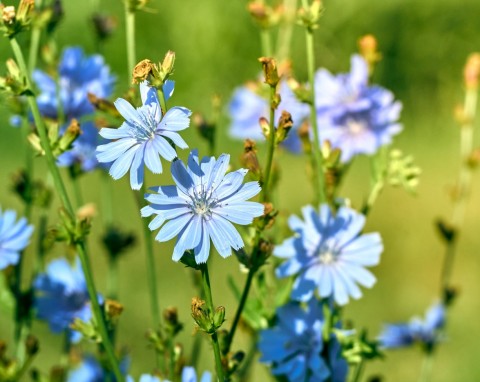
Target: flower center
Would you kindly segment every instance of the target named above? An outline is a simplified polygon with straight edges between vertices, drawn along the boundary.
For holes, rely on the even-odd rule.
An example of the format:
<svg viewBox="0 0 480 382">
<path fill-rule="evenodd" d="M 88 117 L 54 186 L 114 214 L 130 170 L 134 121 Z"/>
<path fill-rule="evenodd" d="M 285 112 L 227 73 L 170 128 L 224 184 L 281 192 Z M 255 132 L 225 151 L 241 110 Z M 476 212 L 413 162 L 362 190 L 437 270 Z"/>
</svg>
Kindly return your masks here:
<svg viewBox="0 0 480 382">
<path fill-rule="evenodd" d="M 349 119 L 348 121 L 347 119 L 346 125 L 349 132 L 353 135 L 358 135 L 363 132 L 365 128 L 363 123 L 353 119 Z"/>
<path fill-rule="evenodd" d="M 331 264 L 335 262 L 335 258 L 336 258 L 335 254 L 330 251 L 325 251 L 327 252 L 320 253 L 319 258 L 321 263 L 324 264 Z"/>
<path fill-rule="evenodd" d="M 203 184 L 193 190 L 193 194 L 190 195 L 192 201 L 191 204 L 191 210 L 195 215 L 199 215 L 205 218 L 211 218 L 213 210 L 217 204 L 217 200 L 204 189 L 204 185 Z"/>
</svg>

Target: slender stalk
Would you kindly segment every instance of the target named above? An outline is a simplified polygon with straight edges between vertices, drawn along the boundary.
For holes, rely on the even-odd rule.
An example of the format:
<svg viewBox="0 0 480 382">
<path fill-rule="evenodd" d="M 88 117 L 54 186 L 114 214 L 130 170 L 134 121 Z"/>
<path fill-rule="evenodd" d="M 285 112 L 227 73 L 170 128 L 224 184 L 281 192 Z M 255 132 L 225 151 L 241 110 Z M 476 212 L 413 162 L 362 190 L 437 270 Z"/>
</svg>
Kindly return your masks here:
<svg viewBox="0 0 480 382">
<path fill-rule="evenodd" d="M 110 256 L 109 259 L 109 267 L 107 281 L 107 294 L 109 298 L 116 299 L 118 298 L 118 263 L 117 259 Z"/>
<path fill-rule="evenodd" d="M 281 23 L 278 34 L 276 54 L 277 59 L 281 62 L 289 57 L 290 53 L 291 41 L 292 37 L 293 27 L 295 21 L 297 6 L 297 0 L 284 0 L 283 3 L 285 19 L 283 23 Z"/>
<path fill-rule="evenodd" d="M 209 275 L 208 269 L 208 265 L 206 262 L 201 268 L 202 278 L 202 282 L 205 293 L 205 297 L 208 309 L 213 316 L 215 310 L 212 297 Z M 217 378 L 219 382 L 224 382 L 225 378 L 222 364 L 219 343 L 216 331 L 211 336 L 214 353 Z"/>
<path fill-rule="evenodd" d="M 70 174 L 70 176 L 73 188 L 76 204 L 77 208 L 78 208 L 84 205 L 83 197 L 79 180 L 79 177 L 75 175 Z"/>
<path fill-rule="evenodd" d="M 128 70 L 128 76 L 131 76 L 136 63 L 136 58 L 135 35 L 135 11 L 130 9 L 127 0 L 125 4 L 126 35 L 127 54 Z"/>
<path fill-rule="evenodd" d="M 237 308 L 233 322 L 227 338 L 227 344 L 226 349 L 230 349 L 237 328 L 244 308 L 246 303 L 255 273 L 251 269 L 248 274 L 247 278 L 242 294 L 239 304 Z"/>
<path fill-rule="evenodd" d="M 422 364 L 419 380 L 419 382 L 428 382 L 430 378 L 433 364 L 433 353 L 429 351 L 429 352 L 426 353 L 424 358 Z"/>
<path fill-rule="evenodd" d="M 453 272 L 454 260 L 456 253 L 459 232 L 463 223 L 466 208 L 471 186 L 472 174 L 472 169 L 467 160 L 473 149 L 473 121 L 475 117 L 477 108 L 478 94 L 476 89 L 468 89 L 465 96 L 464 109 L 464 114 L 466 122 L 461 127 L 460 154 L 460 159 L 461 163 L 457 187 L 457 195 L 454 203 L 451 220 L 451 224 L 456 232 L 453 238 L 446 244 L 445 255 L 441 275 L 441 294 L 444 295 L 449 286 L 451 277 Z"/>
<path fill-rule="evenodd" d="M 315 88 L 314 84 L 315 68 L 314 41 L 313 29 L 306 27 L 305 30 L 306 46 L 308 79 L 310 90 L 310 113 L 311 125 L 313 132 L 312 153 L 315 165 L 314 172 L 315 204 L 327 202 L 325 187 L 325 182 L 323 170 L 323 157 L 321 151 L 321 143 L 319 135 L 316 111 L 315 102 Z M 308 0 L 302 0 L 303 7 L 308 7 Z"/>
<path fill-rule="evenodd" d="M 269 88 L 271 93 L 270 96 L 271 103 L 270 108 L 270 118 L 269 122 L 270 128 L 269 144 L 268 149 L 267 163 L 265 173 L 265 179 L 262 186 L 262 194 L 261 199 L 263 203 L 269 200 L 269 185 L 270 185 L 273 162 L 274 153 L 276 144 L 275 139 L 275 131 L 274 114 L 275 110 L 273 104 L 273 99 L 275 96 L 276 88 L 277 87 L 273 86 Z"/>
<path fill-rule="evenodd" d="M 166 102 L 165 95 L 162 88 L 157 88 L 157 92 L 162 112 L 162 116 L 163 115 L 165 114 L 167 110 L 167 106 Z"/>
<path fill-rule="evenodd" d="M 260 31 L 261 45 L 262 55 L 265 57 L 272 57 L 272 46 L 271 39 L 270 30 L 266 28 L 262 28 Z"/>
<path fill-rule="evenodd" d="M 354 370 L 354 372 L 352 376 L 351 382 L 360 382 L 361 376 L 363 372 L 365 364 L 364 359 L 363 357 L 361 360 L 356 366 Z"/>
<path fill-rule="evenodd" d="M 76 246 L 78 255 L 80 257 L 94 316 L 96 320 L 103 344 L 116 379 L 120 382 L 125 381 L 121 373 L 115 356 L 113 348 L 108 338 L 108 334 L 105 323 L 99 303 L 87 254 L 85 250 L 84 243 L 80 242 Z M 74 211 L 58 168 L 48 140 L 47 131 L 34 96 L 28 95 L 27 100 L 33 116 L 43 148 L 45 152 L 46 161 L 53 178 L 56 190 L 60 198 L 62 204 L 72 217 L 74 215 Z M 20 69 L 25 76 L 27 88 L 32 88 L 30 77 L 24 57 L 20 47 L 15 37 L 11 37 L 10 42 L 15 57 Z"/>
<path fill-rule="evenodd" d="M 110 227 L 113 223 L 113 205 L 112 201 L 113 193 L 112 183 L 107 172 L 103 171 L 101 175 L 102 181 L 101 179 L 102 185 L 102 214 L 104 222 L 105 227 Z"/>
</svg>

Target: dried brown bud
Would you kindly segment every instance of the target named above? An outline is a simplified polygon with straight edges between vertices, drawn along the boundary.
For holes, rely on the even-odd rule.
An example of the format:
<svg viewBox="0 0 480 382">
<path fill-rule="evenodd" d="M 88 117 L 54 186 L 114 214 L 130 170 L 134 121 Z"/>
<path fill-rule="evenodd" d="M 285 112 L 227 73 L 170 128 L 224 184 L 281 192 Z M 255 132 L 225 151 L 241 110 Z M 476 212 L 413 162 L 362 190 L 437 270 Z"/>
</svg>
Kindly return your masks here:
<svg viewBox="0 0 480 382">
<path fill-rule="evenodd" d="M 254 176 L 259 177 L 261 173 L 261 168 L 257 157 L 256 150 L 256 145 L 254 141 L 247 138 L 244 143 L 244 151 L 240 159 L 241 164 L 251 172 Z"/>
<path fill-rule="evenodd" d="M 99 40 L 104 40 L 110 37 L 113 33 L 117 27 L 118 23 L 116 18 L 112 16 L 103 14 L 97 14 L 92 15 L 92 20 L 95 32 Z"/>
<path fill-rule="evenodd" d="M 106 299 L 104 306 L 106 315 L 112 320 L 116 320 L 122 313 L 124 309 L 123 305 L 121 304 L 117 301 L 110 299 Z"/>
<path fill-rule="evenodd" d="M 281 117 L 279 119 L 277 130 L 277 143 L 280 143 L 284 141 L 287 137 L 289 132 L 293 126 L 293 121 L 290 113 L 286 111 L 282 111 Z"/>
<path fill-rule="evenodd" d="M 38 339 L 34 336 L 29 334 L 25 341 L 25 346 L 26 354 L 29 356 L 33 356 L 38 353 L 39 349 L 39 343 Z"/>
<path fill-rule="evenodd" d="M 134 84 L 139 83 L 147 79 L 152 74 L 154 70 L 154 66 L 153 62 L 148 59 L 144 59 L 137 64 L 133 70 L 132 75 L 132 83 Z"/>
<path fill-rule="evenodd" d="M 169 307 L 164 310 L 163 314 L 165 321 L 171 324 L 172 325 L 177 325 L 179 321 L 178 320 L 178 311 L 176 307 Z"/>
<path fill-rule="evenodd" d="M 467 89 L 477 89 L 479 84 L 480 76 L 480 53 L 472 53 L 468 58 L 464 70 L 464 79 L 465 85 Z"/>
<path fill-rule="evenodd" d="M 468 165 L 472 168 L 476 168 L 479 166 L 480 162 L 480 148 L 475 148 L 471 153 L 468 158 Z"/>
<path fill-rule="evenodd" d="M 262 65 L 263 71 L 264 73 L 265 83 L 272 87 L 276 87 L 280 79 L 278 74 L 276 62 L 273 58 L 267 57 L 262 57 L 258 59 L 260 60 L 259 61 Z"/>
<path fill-rule="evenodd" d="M 378 46 L 376 38 L 373 35 L 369 34 L 361 37 L 358 41 L 358 45 L 360 53 L 363 57 L 367 63 L 369 68 L 369 72 L 372 73 L 374 66 L 377 62 L 381 60 L 381 54 L 377 50 L 377 46 Z"/>
</svg>

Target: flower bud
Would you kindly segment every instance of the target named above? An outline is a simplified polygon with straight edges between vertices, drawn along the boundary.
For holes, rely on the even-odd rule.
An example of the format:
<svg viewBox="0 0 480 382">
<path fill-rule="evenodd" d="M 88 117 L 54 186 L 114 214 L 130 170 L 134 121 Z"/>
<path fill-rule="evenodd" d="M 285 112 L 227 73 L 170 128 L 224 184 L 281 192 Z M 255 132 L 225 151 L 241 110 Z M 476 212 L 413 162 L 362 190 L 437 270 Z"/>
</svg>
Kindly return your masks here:
<svg viewBox="0 0 480 382">
<path fill-rule="evenodd" d="M 133 84 L 137 84 L 143 81 L 148 79 L 149 76 L 153 74 L 155 67 L 155 66 L 152 61 L 148 59 L 144 59 L 138 63 L 137 64 L 134 68 L 132 74 L 132 82 Z"/>
<path fill-rule="evenodd" d="M 216 308 L 214 313 L 213 318 L 214 329 L 216 330 L 220 328 L 225 320 L 225 307 L 221 306 L 220 306 Z"/>
<path fill-rule="evenodd" d="M 480 148 L 475 148 L 471 153 L 468 158 L 467 160 L 467 164 L 468 164 L 470 168 L 474 169 L 478 167 L 480 163 Z"/>
<path fill-rule="evenodd" d="M 361 37 L 358 41 L 358 45 L 360 53 L 367 63 L 369 67 L 369 72 L 372 73 L 374 66 L 381 58 L 381 54 L 377 50 L 377 41 L 374 35 L 369 34 Z"/>
<path fill-rule="evenodd" d="M 163 61 L 161 65 L 162 79 L 164 81 L 171 75 L 173 74 L 174 68 L 175 56 L 175 52 L 169 50 L 166 54 Z"/>
<path fill-rule="evenodd" d="M 106 299 L 104 305 L 105 314 L 111 322 L 116 322 L 122 313 L 124 309 L 123 305 L 121 304 L 117 301 L 110 299 Z"/>
<path fill-rule="evenodd" d="M 134 234 L 130 232 L 125 232 L 118 228 L 114 226 L 110 226 L 105 233 L 102 238 L 102 242 L 107 251 L 110 258 L 115 259 L 125 251 L 131 247 L 135 244 L 136 239 Z"/>
<path fill-rule="evenodd" d="M 194 320 L 200 329 L 208 333 L 212 333 L 215 331 L 213 326 L 210 317 L 208 309 L 205 305 L 206 305 L 205 301 L 196 297 L 192 298 L 191 309 L 191 315 Z"/>
<path fill-rule="evenodd" d="M 464 70 L 464 79 L 465 85 L 467 89 L 477 89 L 478 87 L 480 76 L 480 53 L 472 53 L 468 58 Z"/>
<path fill-rule="evenodd" d="M 39 350 L 39 343 L 38 338 L 32 335 L 28 335 L 28 336 L 25 341 L 25 349 L 27 356 L 33 356 L 37 354 Z"/>
<path fill-rule="evenodd" d="M 321 0 L 314 0 L 310 6 L 300 8 L 298 12 L 299 23 L 305 26 L 309 30 L 313 30 L 318 28 L 318 22 L 323 11 L 323 6 Z"/>
<path fill-rule="evenodd" d="M 17 17 L 16 15 L 17 20 L 23 23 L 27 23 L 30 21 L 29 19 L 31 15 L 34 8 L 35 4 L 34 0 L 20 0 L 20 3 L 18 8 Z"/>
<path fill-rule="evenodd" d="M 286 111 L 282 111 L 281 117 L 279 119 L 278 125 L 276 133 L 276 142 L 279 143 L 283 142 L 287 137 L 289 132 L 293 126 L 293 121 L 290 113 Z"/>
<path fill-rule="evenodd" d="M 16 18 L 16 11 L 14 6 L 3 6 L 2 4 L 2 19 L 4 23 L 8 25 L 12 25 L 15 22 Z"/>
<path fill-rule="evenodd" d="M 268 139 L 268 138 L 270 135 L 270 126 L 268 121 L 265 117 L 261 117 L 259 120 L 259 123 L 264 136 Z"/>
<path fill-rule="evenodd" d="M 258 160 L 257 155 L 256 145 L 254 141 L 247 138 L 244 143 L 244 151 L 240 158 L 240 162 L 242 166 L 248 169 L 250 174 L 252 174 L 255 178 L 259 178 L 261 174 L 261 168 Z"/>
<path fill-rule="evenodd" d="M 72 119 L 64 134 L 60 139 L 58 143 L 59 152 L 54 153 L 58 155 L 70 149 L 73 143 L 82 132 L 80 126 L 80 125 L 76 119 Z"/>
<path fill-rule="evenodd" d="M 115 17 L 108 15 L 96 13 L 92 17 L 92 21 L 94 28 L 96 36 L 97 36 L 98 40 L 102 41 L 107 39 L 113 34 L 117 27 L 117 20 Z"/>
<path fill-rule="evenodd" d="M 178 318 L 178 311 L 176 307 L 170 307 L 166 309 L 165 309 L 163 313 L 163 315 L 166 325 L 167 330 L 173 337 L 177 334 L 182 330 L 183 326 L 180 322 Z"/>
<path fill-rule="evenodd" d="M 265 80 L 264 82 L 268 84 L 268 85 L 272 87 L 276 87 L 280 79 L 278 74 L 276 62 L 273 58 L 267 57 L 262 57 L 257 60 L 262 64 L 262 67 Z"/>
<path fill-rule="evenodd" d="M 97 209 L 95 204 L 93 203 L 87 203 L 79 208 L 76 212 L 76 215 L 78 219 L 82 220 L 86 220 L 86 219 L 90 220 L 97 215 Z"/>
</svg>

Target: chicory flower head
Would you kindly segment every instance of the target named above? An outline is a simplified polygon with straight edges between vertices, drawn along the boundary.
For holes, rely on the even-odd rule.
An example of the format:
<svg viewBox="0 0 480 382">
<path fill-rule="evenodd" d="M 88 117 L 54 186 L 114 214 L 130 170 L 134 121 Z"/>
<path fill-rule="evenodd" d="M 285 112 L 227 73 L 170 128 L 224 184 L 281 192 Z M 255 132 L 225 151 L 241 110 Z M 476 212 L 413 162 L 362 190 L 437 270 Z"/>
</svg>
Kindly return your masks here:
<svg viewBox="0 0 480 382">
<path fill-rule="evenodd" d="M 144 81 L 140 85 L 140 91 L 142 102 L 142 107 L 135 108 L 125 100 L 120 98 L 115 101 L 116 108 L 126 120 L 118 129 L 102 128 L 99 133 L 104 138 L 114 140 L 114 142 L 98 146 L 97 151 L 97 158 L 99 162 L 104 163 L 114 162 L 110 168 L 110 175 L 115 179 L 122 178 L 130 169 L 130 182 L 132 189 L 137 190 L 142 187 L 144 176 L 144 164 L 155 174 L 162 173 L 163 169 L 159 156 L 171 162 L 178 155 L 167 139 L 171 140 L 177 147 L 184 149 L 189 147 L 178 132 L 189 127 L 191 111 L 182 107 L 174 107 L 170 109 L 163 115 L 155 88 L 149 86 L 148 82 Z"/>
<path fill-rule="evenodd" d="M 28 244 L 33 231 L 33 226 L 28 224 L 27 220 L 23 217 L 16 221 L 16 212 L 12 210 L 5 210 L 3 213 L 0 208 L 0 271 L 11 265 L 16 265 L 19 261 L 21 252 L 25 249 Z"/>
<path fill-rule="evenodd" d="M 230 133 L 232 137 L 240 139 L 246 139 L 265 140 L 258 120 L 263 117 L 269 118 L 269 102 L 250 87 L 244 86 L 236 89 L 229 106 L 229 111 L 232 121 L 230 129 Z M 294 94 L 285 81 L 279 82 L 279 92 L 281 101 L 275 113 L 275 123 L 277 123 L 282 111 L 286 110 L 292 115 L 293 125 L 292 129 L 282 145 L 292 152 L 299 153 L 302 148 L 301 142 L 297 132 L 302 123 L 309 115 L 309 109 L 307 105 L 300 102 L 296 99 Z"/>
<path fill-rule="evenodd" d="M 90 301 L 84 276 L 79 259 L 77 257 L 74 264 L 70 264 L 66 258 L 62 258 L 51 261 L 48 265 L 46 272 L 38 275 L 34 281 L 35 301 L 36 314 L 39 319 L 47 321 L 52 332 L 59 333 L 69 328 L 76 318 L 80 318 L 83 321 L 89 321 L 92 316 Z M 81 333 L 74 331 L 70 331 L 70 340 L 77 343 L 81 338 Z"/>
<path fill-rule="evenodd" d="M 80 364 L 75 367 L 68 372 L 67 378 L 67 382 L 104 382 L 105 380 L 104 371 L 100 364 L 94 357 L 89 355 L 84 357 L 80 363 Z"/>
<path fill-rule="evenodd" d="M 336 338 L 332 335 L 328 364 L 321 354 L 324 345 L 322 329 L 324 322 L 322 308 L 318 301 L 311 299 L 304 310 L 298 303 L 291 302 L 277 309 L 277 324 L 272 328 L 261 331 L 258 347 L 262 355 L 260 362 L 271 364 L 273 374 L 277 376 L 285 376 L 289 382 L 321 382 L 329 379 L 335 382 L 345 381 L 348 368 L 346 361 L 340 357 L 340 347 Z"/>
<path fill-rule="evenodd" d="M 194 367 L 188 367 L 188 366 L 183 368 L 181 378 L 181 382 L 197 382 L 197 378 L 196 373 Z M 211 382 L 212 380 L 212 376 L 210 372 L 206 371 L 205 371 L 202 376 L 199 382 Z"/>
<path fill-rule="evenodd" d="M 332 296 L 339 305 L 344 305 L 349 301 L 349 297 L 359 299 L 362 295 L 357 283 L 366 287 L 372 287 L 377 279 L 364 267 L 377 265 L 383 248 L 381 237 L 378 233 L 361 234 L 365 221 L 365 217 L 354 210 L 347 207 L 341 207 L 335 215 L 327 204 L 322 204 L 318 212 L 310 205 L 303 207 L 302 211 L 304 220 L 294 215 L 290 217 L 288 222 L 291 229 L 295 232 L 295 236 L 291 237 L 275 248 L 274 255 L 287 260 L 277 268 L 276 275 L 280 278 L 297 275 L 292 291 L 291 298 L 298 301 L 307 301 L 311 299 L 316 289 L 319 296 L 323 298 Z"/>
<path fill-rule="evenodd" d="M 399 133 L 402 129 L 401 125 L 397 123 L 401 109 L 401 103 L 394 100 L 393 93 L 379 86 L 368 86 L 368 65 L 360 55 L 353 55 L 351 59 L 351 69 L 350 73 L 334 76 L 325 69 L 318 70 L 315 77 L 315 99 L 320 137 L 322 141 L 330 141 L 332 147 L 342 149 L 341 161 L 345 163 L 350 161 L 357 154 L 374 154 L 380 146 L 390 143 L 393 136 Z"/>
<path fill-rule="evenodd" d="M 141 210 L 143 217 L 156 215 L 149 225 L 150 230 L 161 228 L 155 240 L 163 242 L 178 236 L 172 257 L 175 262 L 181 258 L 186 250 L 194 249 L 196 263 L 205 263 L 208 259 L 210 248 L 210 239 L 221 256 L 226 257 L 231 254 L 231 248 L 238 250 L 244 246 L 243 240 L 232 223 L 247 225 L 251 223 L 255 217 L 262 216 L 265 207 L 259 203 L 246 201 L 259 193 L 261 189 L 257 182 L 242 183 L 247 171 L 242 169 L 225 174 L 228 168 L 230 157 L 226 154 L 222 154 L 217 160 L 213 157 L 204 157 L 200 162 L 197 151 L 192 151 L 189 156 L 187 167 L 181 160 L 177 160 L 172 163 L 171 172 L 176 185 L 154 187 L 155 194 L 146 194 L 145 199 L 152 203 Z"/>
<path fill-rule="evenodd" d="M 61 110 L 67 122 L 73 118 L 78 118 L 94 113 L 94 108 L 87 97 L 89 92 L 100 98 L 107 98 L 112 94 L 115 77 L 111 75 L 109 67 L 106 65 L 103 56 L 97 55 L 85 56 L 83 50 L 79 47 L 71 47 L 64 50 L 62 56 L 58 69 L 58 82 L 48 74 L 40 70 L 35 70 L 33 74 L 33 79 L 40 91 L 37 100 L 40 112 L 43 116 L 54 119 L 58 118 Z M 60 99 L 61 105 L 58 104 Z"/>
<path fill-rule="evenodd" d="M 445 324 L 445 317 L 446 313 L 444 304 L 438 303 L 428 309 L 424 319 L 417 317 L 412 318 L 409 323 L 386 324 L 379 338 L 381 346 L 385 348 L 397 348 L 410 346 L 415 343 L 419 343 L 429 349 L 441 340 L 440 331 Z"/>
</svg>

